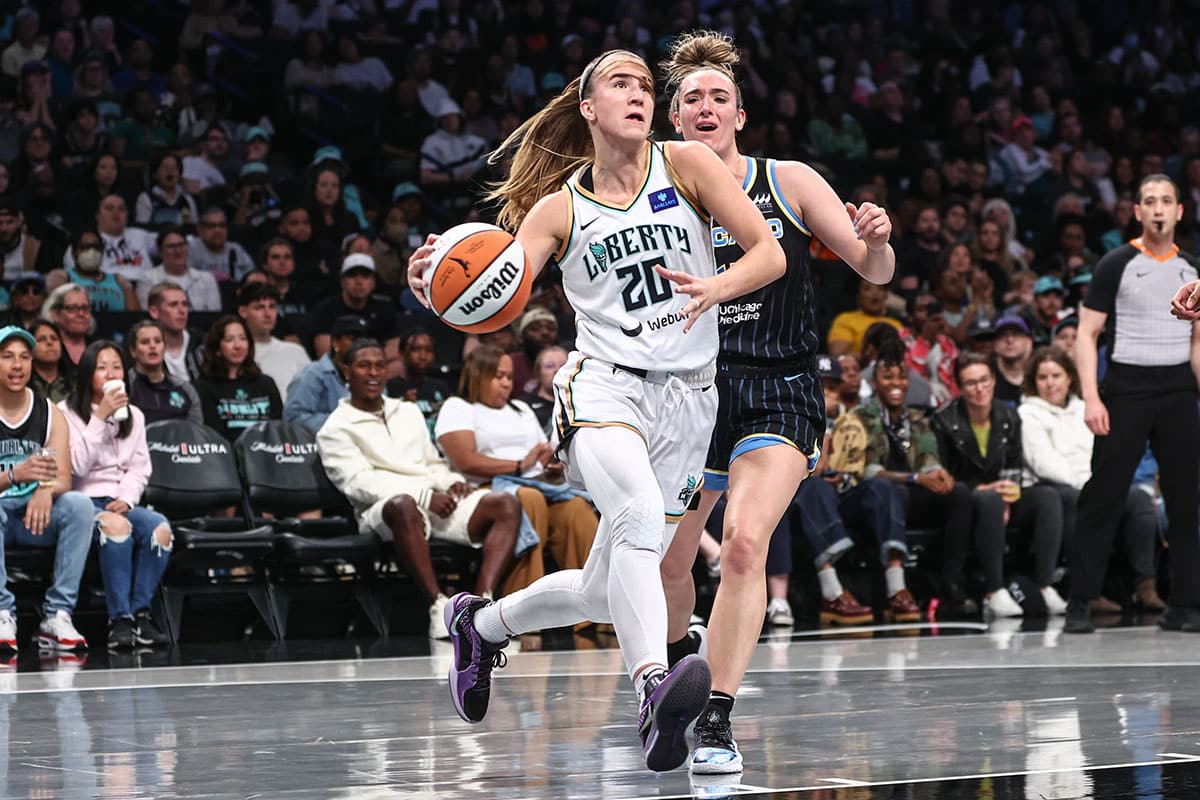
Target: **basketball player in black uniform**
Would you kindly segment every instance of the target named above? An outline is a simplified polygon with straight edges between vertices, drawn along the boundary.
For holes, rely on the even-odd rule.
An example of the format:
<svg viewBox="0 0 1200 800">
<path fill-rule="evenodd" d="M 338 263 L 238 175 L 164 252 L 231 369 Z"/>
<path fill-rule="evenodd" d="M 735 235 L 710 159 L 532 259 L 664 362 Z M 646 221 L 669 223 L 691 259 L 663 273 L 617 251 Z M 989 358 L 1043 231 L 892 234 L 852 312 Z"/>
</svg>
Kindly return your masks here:
<svg viewBox="0 0 1200 800">
<path fill-rule="evenodd" d="M 689 766 L 693 773 L 734 773 L 742 771 L 742 759 L 732 735 L 729 714 L 758 637 L 766 609 L 765 560 L 769 540 L 802 480 L 815 468 L 824 429 L 823 390 L 812 361 L 818 345 L 807 254 L 814 233 L 863 277 L 877 285 L 891 281 L 896 257 L 888 243 L 892 226 L 885 210 L 868 203 L 859 208 L 843 203 L 817 173 L 803 164 L 745 157 L 737 151 L 735 136 L 746 120 L 732 68 L 738 57 L 732 42 L 721 34 L 700 31 L 679 38 L 667 63 L 668 88 L 675 87 L 671 120 L 685 139 L 702 141 L 720 156 L 764 216 L 787 256 L 786 275 L 766 287 L 719 306 L 720 349 L 717 381 L 720 409 L 711 445 L 699 509 L 687 514 L 661 567 L 672 616 L 668 636 L 676 652 L 685 647 L 687 622 L 694 602 L 691 569 L 700 533 L 721 492 L 728 491 L 721 556 L 722 578 L 708 627 L 708 657 L 713 675 L 713 692 L 696 725 L 696 746 Z M 718 272 L 733 263 L 742 252 L 723 227 L 712 227 Z"/>
</svg>

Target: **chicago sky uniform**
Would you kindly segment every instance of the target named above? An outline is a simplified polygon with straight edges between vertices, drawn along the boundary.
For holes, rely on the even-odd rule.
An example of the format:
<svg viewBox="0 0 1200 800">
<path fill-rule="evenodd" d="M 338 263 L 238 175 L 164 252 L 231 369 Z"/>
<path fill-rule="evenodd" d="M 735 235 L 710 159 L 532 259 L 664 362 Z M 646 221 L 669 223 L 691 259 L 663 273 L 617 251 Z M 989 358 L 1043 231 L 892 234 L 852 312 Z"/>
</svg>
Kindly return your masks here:
<svg viewBox="0 0 1200 800">
<path fill-rule="evenodd" d="M 646 176 L 639 194 L 625 207 L 616 207 L 594 195 L 590 165 L 577 172 L 566 183 L 571 216 L 569 237 L 557 259 L 562 269 L 564 289 L 577 314 L 577 349 L 556 376 L 555 434 L 559 442 L 568 442 L 571 430 L 580 427 L 623 426 L 636 432 L 647 442 L 651 463 L 662 487 L 668 518 L 680 518 L 701 483 L 705 447 L 716 415 L 718 393 L 712 390 L 718 345 L 717 322 L 713 313 L 703 313 L 686 335 L 682 332 L 686 319 L 679 313 L 687 297 L 675 294 L 671 283 L 657 274 L 655 266 L 699 276 L 715 275 L 708 217 L 690 201 L 672 180 L 663 145 L 651 143 Z M 568 477 L 579 479 L 569 468 Z"/>
<path fill-rule="evenodd" d="M 739 455 L 762 446 L 783 443 L 792 445 L 810 458 L 810 467 L 815 465 L 824 431 L 824 394 L 813 364 L 819 341 L 815 328 L 814 301 L 808 258 L 811 233 L 777 187 L 774 159 L 746 158 L 748 168 L 743 187 L 762 214 L 784 251 L 788 271 L 773 283 L 718 307 L 720 346 L 717 384 L 721 408 L 709 450 L 706 469 L 706 488 L 722 490 L 727 489 L 729 464 Z M 729 268 L 744 252 L 723 227 L 712 225 L 712 239 L 718 272 Z"/>
</svg>

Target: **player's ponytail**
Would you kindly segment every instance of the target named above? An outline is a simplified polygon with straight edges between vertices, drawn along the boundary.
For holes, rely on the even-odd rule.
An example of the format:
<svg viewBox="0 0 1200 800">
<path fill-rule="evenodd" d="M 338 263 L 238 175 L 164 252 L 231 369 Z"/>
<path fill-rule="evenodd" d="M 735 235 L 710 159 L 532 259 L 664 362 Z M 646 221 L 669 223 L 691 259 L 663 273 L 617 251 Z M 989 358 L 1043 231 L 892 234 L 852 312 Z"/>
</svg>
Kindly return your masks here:
<svg viewBox="0 0 1200 800">
<path fill-rule="evenodd" d="M 492 186 L 485 199 L 501 204 L 496 224 L 514 233 L 536 202 L 560 188 L 572 173 L 594 159 L 595 153 L 589 125 L 580 113 L 580 102 L 590 94 L 602 65 L 605 71 L 620 64 L 632 61 L 641 65 L 651 89 L 654 85 L 649 69 L 638 54 L 616 50 L 606 52 L 590 62 L 579 77 L 573 80 L 543 108 L 513 131 L 489 158 L 489 163 L 495 164 L 503 160 L 508 152 L 514 152 L 506 179 Z"/>
<path fill-rule="evenodd" d="M 666 90 L 673 93 L 670 111 L 677 114 L 680 102 L 679 89 L 683 81 L 690 75 L 703 70 L 714 70 L 726 76 L 736 89 L 738 109 L 744 104 L 733 69 L 741 59 L 731 37 L 715 31 L 699 30 L 680 35 L 672 44 L 669 58 L 660 63 L 660 69 L 666 74 Z"/>
</svg>

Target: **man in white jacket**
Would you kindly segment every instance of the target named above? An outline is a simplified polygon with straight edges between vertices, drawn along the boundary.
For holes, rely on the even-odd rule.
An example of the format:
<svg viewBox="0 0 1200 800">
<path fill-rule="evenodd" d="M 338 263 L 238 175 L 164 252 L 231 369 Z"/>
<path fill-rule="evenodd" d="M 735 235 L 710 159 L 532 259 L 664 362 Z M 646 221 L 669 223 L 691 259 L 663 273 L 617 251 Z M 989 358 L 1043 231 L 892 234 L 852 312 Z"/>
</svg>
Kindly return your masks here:
<svg viewBox="0 0 1200 800">
<path fill-rule="evenodd" d="M 514 495 L 482 489 L 472 490 L 462 476 L 452 471 L 433 445 L 423 414 L 415 404 L 384 397 L 387 361 L 381 345 L 374 340 L 362 339 L 354 341 L 343 360 L 350 395 L 341 401 L 317 434 L 318 448 L 328 477 L 353 505 L 361 529 L 393 542 L 398 558 L 430 600 L 430 638 L 448 638 L 443 616 L 448 599 L 439 588 L 430 557 L 427 539 L 436 538 L 483 550 L 475 593 L 490 597 L 511 565 L 521 519 L 521 506 Z"/>
</svg>

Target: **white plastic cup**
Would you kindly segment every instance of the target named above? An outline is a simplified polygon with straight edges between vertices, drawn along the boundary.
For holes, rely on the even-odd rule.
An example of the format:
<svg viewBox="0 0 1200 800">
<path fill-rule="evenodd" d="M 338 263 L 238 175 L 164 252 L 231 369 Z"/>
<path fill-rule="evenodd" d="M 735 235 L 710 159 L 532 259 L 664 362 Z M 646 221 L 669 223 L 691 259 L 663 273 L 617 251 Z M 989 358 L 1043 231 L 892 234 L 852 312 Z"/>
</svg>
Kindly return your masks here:
<svg viewBox="0 0 1200 800">
<path fill-rule="evenodd" d="M 119 388 L 124 392 L 124 382 L 117 379 L 112 379 L 103 384 L 102 389 L 105 394 L 115 389 Z M 128 406 L 123 406 L 116 409 L 112 415 L 112 419 L 117 422 L 122 422 L 128 419 L 129 415 Z"/>
</svg>

